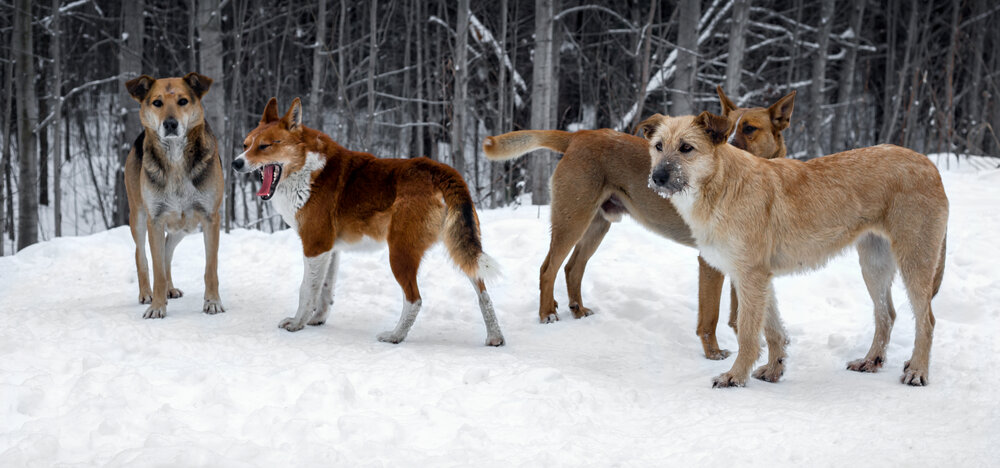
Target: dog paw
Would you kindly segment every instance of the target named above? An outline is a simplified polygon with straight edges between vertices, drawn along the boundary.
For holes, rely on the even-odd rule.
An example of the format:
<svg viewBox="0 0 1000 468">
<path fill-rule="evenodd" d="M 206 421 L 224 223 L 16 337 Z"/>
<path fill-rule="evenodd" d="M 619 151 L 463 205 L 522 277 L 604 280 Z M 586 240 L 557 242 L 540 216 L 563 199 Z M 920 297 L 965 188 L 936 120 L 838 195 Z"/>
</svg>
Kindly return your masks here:
<svg viewBox="0 0 1000 468">
<path fill-rule="evenodd" d="M 497 347 L 505 345 L 505 341 L 503 336 L 497 336 L 495 337 L 488 337 L 485 343 L 486 346 L 490 346 Z"/>
<path fill-rule="evenodd" d="M 287 317 L 280 322 L 278 326 L 290 332 L 295 332 L 300 330 L 304 328 L 304 325 L 293 317 Z"/>
<path fill-rule="evenodd" d="M 745 387 L 747 377 L 739 378 L 728 372 L 726 372 L 718 376 L 713 379 L 713 388 Z"/>
<path fill-rule="evenodd" d="M 558 322 L 559 318 L 558 314 L 553 312 L 553 313 L 548 314 L 540 318 L 540 323 L 544 324 Z"/>
<path fill-rule="evenodd" d="M 139 297 L 139 303 L 142 304 L 151 304 L 152 302 L 152 295 L 151 293 L 147 291 L 148 292 L 140 292 Z"/>
<path fill-rule="evenodd" d="M 318 318 L 314 317 L 307 322 L 308 325 L 313 326 L 319 326 L 325 324 L 326 319 L 324 318 Z"/>
<path fill-rule="evenodd" d="M 570 305 L 570 309 L 574 317 L 574 318 L 578 319 L 593 315 L 595 313 L 591 309 L 584 307 L 574 303 Z"/>
<path fill-rule="evenodd" d="M 915 366 L 911 366 L 908 360 L 904 365 L 904 372 L 901 378 L 901 383 L 912 386 L 924 386 L 929 383 L 928 376 L 928 372 Z"/>
<path fill-rule="evenodd" d="M 166 305 L 160 306 L 151 305 L 144 313 L 143 318 L 148 319 L 160 319 L 166 317 Z"/>
<path fill-rule="evenodd" d="M 778 364 L 770 365 L 765 365 L 758 368 L 752 373 L 753 377 L 767 382 L 776 383 L 783 376 L 784 368 L 783 362 L 779 360 Z"/>
<path fill-rule="evenodd" d="M 212 315 L 225 312 L 225 310 L 220 300 L 205 300 L 203 308 L 204 313 Z"/>
<path fill-rule="evenodd" d="M 884 362 L 884 358 L 880 356 L 872 359 L 864 358 L 851 361 L 847 364 L 847 369 L 857 372 L 873 373 L 878 371 L 882 366 Z"/>
<path fill-rule="evenodd" d="M 177 288 L 169 288 L 167 292 L 167 297 L 171 299 L 179 298 L 183 296 L 183 291 Z"/>
<path fill-rule="evenodd" d="M 397 344 L 401 342 L 405 339 L 405 335 L 398 334 L 393 331 L 379 333 L 377 336 L 378 341 L 388 343 Z"/>
<path fill-rule="evenodd" d="M 731 351 L 724 349 L 717 349 L 706 353 L 706 358 L 712 360 L 723 360 L 727 358 L 731 355 Z"/>
</svg>

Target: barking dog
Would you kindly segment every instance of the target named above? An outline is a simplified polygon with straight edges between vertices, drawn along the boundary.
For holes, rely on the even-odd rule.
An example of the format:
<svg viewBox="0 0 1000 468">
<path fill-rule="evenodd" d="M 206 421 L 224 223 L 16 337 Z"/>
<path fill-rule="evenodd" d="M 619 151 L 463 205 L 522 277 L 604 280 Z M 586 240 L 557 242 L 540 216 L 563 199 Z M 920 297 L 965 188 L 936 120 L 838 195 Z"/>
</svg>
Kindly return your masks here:
<svg viewBox="0 0 1000 468">
<path fill-rule="evenodd" d="M 398 343 L 404 340 L 421 307 L 421 298 L 417 284 L 417 271 L 425 251 L 442 238 L 453 261 L 470 280 L 478 295 L 480 308 L 487 328 L 486 345 L 499 346 L 505 343 L 482 277 L 495 269 L 492 259 L 482 251 L 478 220 L 468 188 L 459 173 L 450 167 L 426 158 L 404 159 L 378 159 L 369 154 L 346 150 L 323 133 L 303 126 L 300 100 L 296 98 L 285 115 L 279 119 L 276 99 L 272 98 L 267 104 L 259 124 L 244 140 L 244 152 L 233 161 L 233 169 L 239 172 L 260 171 L 263 183 L 258 194 L 264 200 L 273 199 L 275 207 L 287 224 L 297 231 L 302 241 L 305 267 L 296 316 L 283 319 L 278 326 L 294 333 L 305 326 L 325 323 L 332 301 L 340 251 L 362 244 L 365 239 L 388 243 L 391 270 L 406 296 L 402 314 L 395 329 L 378 335 L 380 341 Z"/>
<path fill-rule="evenodd" d="M 536 149 L 547 148 L 564 154 L 553 173 L 550 183 L 552 200 L 550 249 L 541 268 L 539 316 L 542 323 L 558 321 L 557 304 L 552 293 L 559 267 L 575 245 L 565 269 L 570 311 L 576 319 L 593 313 L 582 304 L 581 283 L 587 262 L 598 248 L 611 225 L 627 213 L 647 228 L 664 237 L 689 246 L 695 245 L 689 230 L 672 205 L 647 187 L 650 165 L 646 139 L 605 129 L 573 132 L 540 130 L 518 131 L 486 138 L 483 143 L 484 152 L 489 159 L 497 161 L 513 159 Z M 781 132 L 788 127 L 794 103 L 794 91 L 768 108 L 737 108 L 719 87 L 718 91 L 724 112 L 735 121 L 740 121 L 742 130 L 733 143 L 763 158 L 783 158 L 787 152 Z M 697 333 L 702 342 L 706 358 L 719 360 L 729 356 L 729 351 L 719 348 L 716 336 L 720 298 L 724 276 L 699 258 L 699 308 Z M 657 115 L 639 125 L 644 134 L 663 116 Z M 734 301 L 729 324 L 734 324 L 736 306 Z"/>
<path fill-rule="evenodd" d="M 129 207 L 129 223 L 136 246 L 136 262 L 139 287 L 139 303 L 150 305 L 144 314 L 144 318 L 163 318 L 166 314 L 167 298 L 182 297 L 182 291 L 174 287 L 171 274 L 171 262 L 175 247 L 183 237 L 201 225 L 206 252 L 204 312 L 211 314 L 225 312 L 218 293 L 217 265 L 220 221 L 219 210 L 224 188 L 223 174 L 215 137 L 204 118 L 201 100 L 212 84 L 211 78 L 191 72 L 182 78 L 157 79 L 144 75 L 125 83 L 131 96 L 141 104 L 140 115 L 144 129 L 135 141 L 126 161 L 125 182 Z M 145 246 L 147 230 L 153 267 L 153 287 L 150 291 Z"/>
<path fill-rule="evenodd" d="M 848 363 L 848 369 L 872 373 L 882 366 L 895 314 L 889 289 L 898 267 L 907 290 L 916 320 L 916 339 L 911 359 L 904 364 L 903 383 L 918 386 L 927 384 L 934 319 L 930 301 L 940 287 L 944 266 L 948 203 L 938 171 L 925 156 L 899 146 L 883 145 L 843 152 L 803 162 L 789 159 L 762 160 L 725 143 L 733 124 L 726 118 L 704 112 L 700 115 L 663 119 L 653 131 L 648 145 L 652 163 L 649 186 L 671 201 L 689 226 L 705 261 L 734 278 L 739 299 L 738 330 L 739 353 L 731 369 L 713 380 L 716 387 L 743 386 L 760 352 L 759 338 L 762 325 L 769 350 L 768 362 L 752 374 L 757 378 L 774 383 L 783 375 L 786 339 L 779 318 L 772 282 L 773 276 L 819 267 L 852 243 L 858 247 L 863 276 L 873 301 L 876 329 L 870 350 L 864 358 Z"/>
</svg>

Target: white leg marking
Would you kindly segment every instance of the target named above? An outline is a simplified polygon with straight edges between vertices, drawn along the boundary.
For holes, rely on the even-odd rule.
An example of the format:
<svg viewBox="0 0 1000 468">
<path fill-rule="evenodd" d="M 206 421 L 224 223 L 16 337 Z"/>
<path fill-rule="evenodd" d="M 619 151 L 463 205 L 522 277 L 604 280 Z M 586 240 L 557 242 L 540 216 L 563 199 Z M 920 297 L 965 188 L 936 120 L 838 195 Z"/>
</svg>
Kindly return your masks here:
<svg viewBox="0 0 1000 468">
<path fill-rule="evenodd" d="M 381 333 L 377 336 L 379 341 L 397 344 L 401 342 L 405 339 L 417 316 L 421 307 L 422 302 L 419 298 L 415 303 L 405 302 L 403 308 L 401 316 L 394 330 Z"/>
<path fill-rule="evenodd" d="M 298 310 L 295 317 L 287 317 L 279 323 L 279 327 L 292 332 L 304 329 L 305 321 L 317 311 L 323 281 L 327 275 L 331 252 L 328 251 L 314 257 L 304 257 L 304 272 L 303 279 L 300 289 Z"/>
<path fill-rule="evenodd" d="M 334 291 L 339 264 L 340 253 L 333 250 L 326 276 L 323 283 L 317 310 L 308 323 L 309 325 L 316 326 L 324 324 L 334 301 Z"/>
<path fill-rule="evenodd" d="M 478 280 L 470 278 L 475 291 L 477 292 L 480 307 L 487 330 L 487 338 L 485 344 L 488 346 L 501 346 L 505 344 L 505 341 L 499 326 L 492 301 L 485 288 L 479 292 Z"/>
</svg>

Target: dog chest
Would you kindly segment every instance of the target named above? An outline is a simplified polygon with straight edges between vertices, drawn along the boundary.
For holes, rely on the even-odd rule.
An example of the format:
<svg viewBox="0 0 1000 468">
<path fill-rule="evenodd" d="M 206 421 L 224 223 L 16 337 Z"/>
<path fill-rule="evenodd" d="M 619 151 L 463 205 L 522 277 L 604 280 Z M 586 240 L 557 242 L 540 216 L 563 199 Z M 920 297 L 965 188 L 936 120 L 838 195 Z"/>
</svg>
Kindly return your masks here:
<svg viewBox="0 0 1000 468">
<path fill-rule="evenodd" d="M 150 217 L 156 222 L 163 223 L 169 232 L 194 232 L 200 223 L 209 220 L 216 202 L 214 193 L 207 193 L 197 190 L 189 180 L 180 178 L 170 181 L 162 192 L 144 186 L 143 198 Z"/>
</svg>

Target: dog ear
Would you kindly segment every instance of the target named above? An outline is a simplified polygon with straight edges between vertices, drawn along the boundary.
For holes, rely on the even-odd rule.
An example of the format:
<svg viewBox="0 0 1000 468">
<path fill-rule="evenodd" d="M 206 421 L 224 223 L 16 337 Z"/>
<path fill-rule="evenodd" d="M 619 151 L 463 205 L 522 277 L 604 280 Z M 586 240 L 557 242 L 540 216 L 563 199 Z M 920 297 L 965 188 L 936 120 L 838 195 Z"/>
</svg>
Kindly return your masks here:
<svg viewBox="0 0 1000 468">
<path fill-rule="evenodd" d="M 795 90 L 780 99 L 768 108 L 768 111 L 775 131 L 784 131 L 790 124 L 790 119 L 792 114 L 796 92 Z"/>
<path fill-rule="evenodd" d="M 727 117 L 715 115 L 707 111 L 704 111 L 694 119 L 694 124 L 704 130 L 714 145 L 719 145 L 727 140 L 731 128 L 731 123 Z"/>
<path fill-rule="evenodd" d="M 184 76 L 183 80 L 192 90 L 197 96 L 200 99 L 207 93 L 213 82 L 212 79 L 200 74 L 192 72 Z"/>
<path fill-rule="evenodd" d="M 718 85 L 716 89 L 718 95 L 720 99 L 722 116 L 728 116 L 728 114 L 738 108 L 725 94 L 721 85 Z"/>
<path fill-rule="evenodd" d="M 300 98 L 296 97 L 293 101 L 287 112 L 282 118 L 283 125 L 288 129 L 292 131 L 300 130 L 302 122 L 302 107 Z"/>
<path fill-rule="evenodd" d="M 130 95 L 137 101 L 141 103 L 145 98 L 155 81 L 155 79 L 147 75 L 142 75 L 126 82 L 125 86 Z"/>
<path fill-rule="evenodd" d="M 639 135 L 648 140 L 652 136 L 656 129 L 665 117 L 666 116 L 656 113 L 638 124 L 632 133 Z"/>
<path fill-rule="evenodd" d="M 278 105 L 276 97 L 272 97 L 267 103 L 263 113 L 259 124 L 262 125 L 279 120 L 277 107 Z"/>
</svg>

